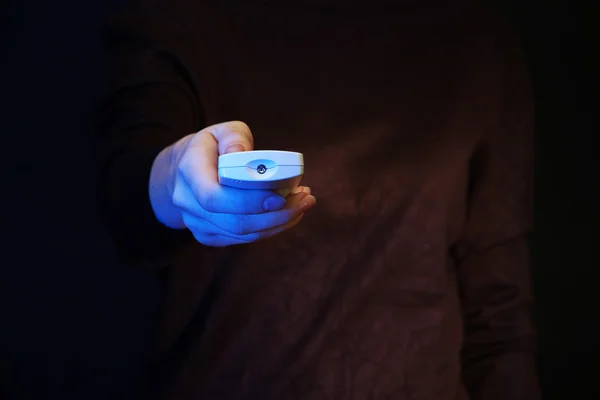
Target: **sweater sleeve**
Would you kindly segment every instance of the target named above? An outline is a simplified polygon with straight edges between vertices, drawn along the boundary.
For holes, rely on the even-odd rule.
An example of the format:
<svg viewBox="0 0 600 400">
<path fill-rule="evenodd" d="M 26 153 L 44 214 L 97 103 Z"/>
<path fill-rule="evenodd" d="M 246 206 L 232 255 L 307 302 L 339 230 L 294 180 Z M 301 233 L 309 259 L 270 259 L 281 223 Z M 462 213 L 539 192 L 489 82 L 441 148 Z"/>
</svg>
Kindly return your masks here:
<svg viewBox="0 0 600 400">
<path fill-rule="evenodd" d="M 463 236 L 455 248 L 460 292 L 463 306 L 465 333 L 463 353 L 463 380 L 473 400 L 537 400 L 539 396 L 534 357 L 534 330 L 532 320 L 532 295 L 527 237 L 532 227 L 534 135 L 532 93 L 524 59 L 513 40 L 501 40 L 500 52 L 504 57 L 502 78 L 494 84 L 502 88 L 501 104 L 498 121 L 484 136 L 473 156 L 468 218 Z"/>
<path fill-rule="evenodd" d="M 123 11 L 110 20 L 103 33 L 107 49 L 108 69 L 108 91 L 97 113 L 98 165 L 98 198 L 101 217 L 111 236 L 121 257 L 129 264 L 153 268 L 164 266 L 176 249 L 194 238 L 187 230 L 175 230 L 167 228 L 156 220 L 150 204 L 148 189 L 150 171 L 154 160 L 160 151 L 186 135 L 201 130 L 203 123 L 203 116 L 196 85 L 186 66 L 185 47 L 190 40 L 179 27 L 165 16 L 158 17 L 156 9 L 134 6 Z"/>
</svg>

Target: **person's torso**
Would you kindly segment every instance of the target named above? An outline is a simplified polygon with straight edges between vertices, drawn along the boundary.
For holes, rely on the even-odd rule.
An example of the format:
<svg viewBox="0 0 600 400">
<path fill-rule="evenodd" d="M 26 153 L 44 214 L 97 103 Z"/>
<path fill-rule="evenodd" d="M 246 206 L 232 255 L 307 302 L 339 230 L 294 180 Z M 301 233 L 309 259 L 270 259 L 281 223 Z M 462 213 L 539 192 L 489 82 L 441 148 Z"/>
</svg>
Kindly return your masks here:
<svg viewBox="0 0 600 400">
<path fill-rule="evenodd" d="M 256 149 L 298 150 L 304 154 L 306 167 L 302 183 L 311 187 L 318 203 L 293 230 L 264 241 L 226 250 L 234 262 L 215 303 L 204 334 L 193 351 L 173 392 L 193 398 L 230 399 L 462 399 L 464 395 L 460 382 L 461 320 L 450 247 L 460 235 L 467 208 L 470 158 L 480 136 L 493 117 L 496 102 L 480 39 L 469 37 L 471 30 L 442 12 L 417 12 L 412 15 L 288 15 L 277 12 L 212 12 L 198 16 L 200 52 L 190 65 L 202 65 L 194 72 L 208 124 L 234 119 L 246 122 L 254 133 Z M 187 281 L 198 273 L 192 263 L 173 274 Z"/>
</svg>

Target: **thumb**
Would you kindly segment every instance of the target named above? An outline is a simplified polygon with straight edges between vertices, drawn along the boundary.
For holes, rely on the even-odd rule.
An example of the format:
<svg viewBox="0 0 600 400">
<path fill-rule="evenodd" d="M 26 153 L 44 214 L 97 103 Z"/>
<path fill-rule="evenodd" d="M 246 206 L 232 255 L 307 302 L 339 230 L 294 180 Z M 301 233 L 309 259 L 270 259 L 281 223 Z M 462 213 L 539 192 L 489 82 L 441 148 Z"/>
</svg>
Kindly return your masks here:
<svg viewBox="0 0 600 400">
<path fill-rule="evenodd" d="M 219 155 L 237 152 L 249 151 L 253 150 L 254 141 L 253 140 L 253 136 L 248 125 L 240 121 L 231 121 L 212 126 L 207 130 L 213 135 L 217 142 Z"/>
</svg>

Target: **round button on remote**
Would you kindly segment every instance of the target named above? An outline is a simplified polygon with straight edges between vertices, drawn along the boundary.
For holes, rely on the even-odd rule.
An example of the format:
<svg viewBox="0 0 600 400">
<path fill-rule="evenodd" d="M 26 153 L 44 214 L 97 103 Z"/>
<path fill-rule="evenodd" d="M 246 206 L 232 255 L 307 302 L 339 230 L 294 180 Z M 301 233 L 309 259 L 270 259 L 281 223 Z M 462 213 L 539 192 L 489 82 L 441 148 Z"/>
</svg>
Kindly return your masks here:
<svg viewBox="0 0 600 400">
<path fill-rule="evenodd" d="M 263 174 L 267 171 L 267 167 L 265 165 L 261 164 L 257 166 L 257 171 L 259 174 Z"/>
<path fill-rule="evenodd" d="M 304 162 L 302 153 L 276 150 L 255 150 L 251 151 L 230 153 L 218 156 L 218 175 L 220 184 L 241 189 L 264 190 L 278 190 L 282 189 L 289 190 L 298 186 L 304 172 Z"/>
</svg>

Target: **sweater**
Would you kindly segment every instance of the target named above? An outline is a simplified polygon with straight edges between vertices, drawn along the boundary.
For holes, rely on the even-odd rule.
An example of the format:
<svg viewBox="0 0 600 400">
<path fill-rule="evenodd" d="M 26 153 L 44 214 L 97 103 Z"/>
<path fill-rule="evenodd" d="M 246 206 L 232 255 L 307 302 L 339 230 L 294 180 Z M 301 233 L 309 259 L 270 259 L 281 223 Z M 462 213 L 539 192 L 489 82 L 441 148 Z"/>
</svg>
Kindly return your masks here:
<svg viewBox="0 0 600 400">
<path fill-rule="evenodd" d="M 534 365 L 534 334 L 527 237 L 532 228 L 533 150 L 533 97 L 527 69 L 518 38 L 498 16 L 472 1 L 400 1 L 393 5 L 377 2 L 361 7 L 335 5 L 336 1 L 293 3 L 148 0 L 128 7 L 111 19 L 105 31 L 108 54 L 109 89 L 98 115 L 99 205 L 120 256 L 130 265 L 163 271 L 167 279 L 155 369 L 149 380 L 151 394 L 162 399 L 359 400 L 536 400 L 539 396 Z M 209 125 L 232 120 L 245 121 L 253 132 L 256 148 L 303 152 L 306 165 L 302 184 L 310 186 L 318 202 L 297 227 L 262 242 L 215 249 L 197 243 L 189 231 L 169 229 L 155 220 L 148 197 L 148 179 L 153 159 L 166 146 Z"/>
</svg>

